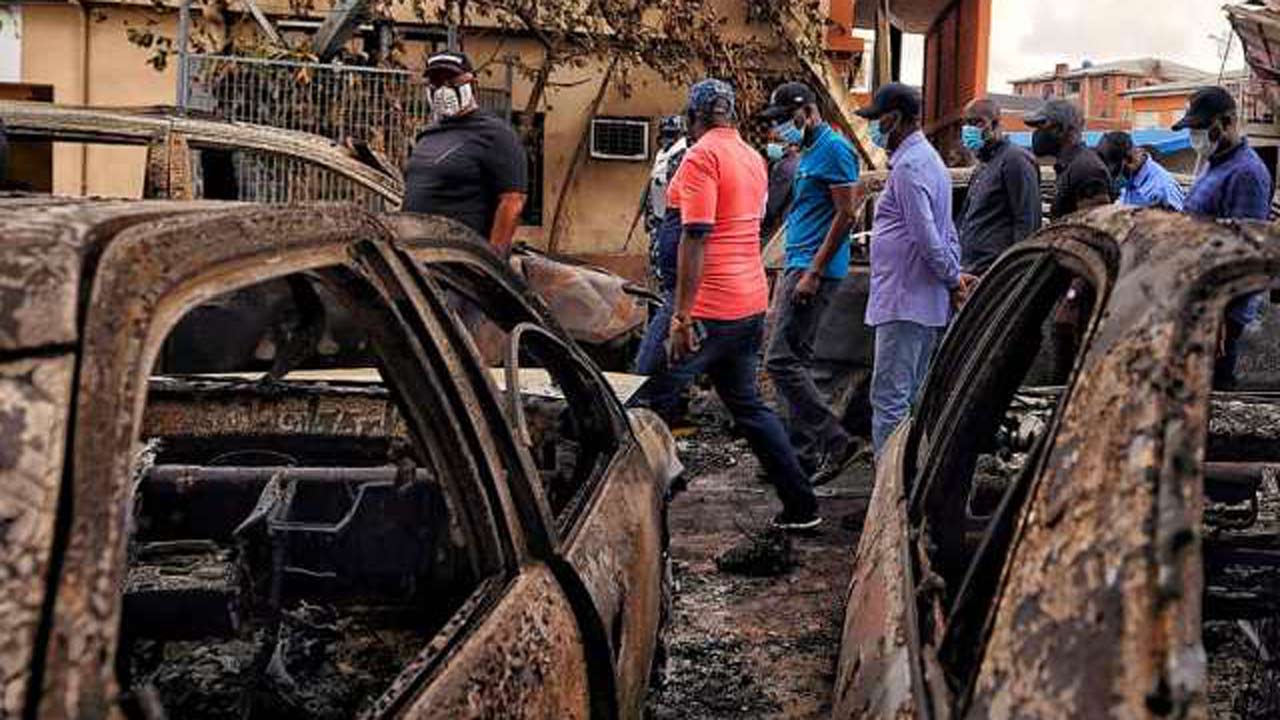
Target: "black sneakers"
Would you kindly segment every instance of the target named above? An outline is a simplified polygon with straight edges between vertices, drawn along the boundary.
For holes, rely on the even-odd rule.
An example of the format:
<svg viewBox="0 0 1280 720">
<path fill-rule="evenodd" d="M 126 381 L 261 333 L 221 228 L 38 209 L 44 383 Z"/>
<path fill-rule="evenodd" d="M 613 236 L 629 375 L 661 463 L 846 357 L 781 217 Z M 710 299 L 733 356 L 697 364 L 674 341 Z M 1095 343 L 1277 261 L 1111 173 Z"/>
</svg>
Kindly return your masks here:
<svg viewBox="0 0 1280 720">
<path fill-rule="evenodd" d="M 859 453 L 862 448 L 861 443 L 851 437 L 841 446 L 832 449 L 822 455 L 817 469 L 810 477 L 810 486 L 815 487 L 824 485 L 837 477 L 844 469 Z"/>
<path fill-rule="evenodd" d="M 784 511 L 773 518 L 772 523 L 773 527 L 789 532 L 809 530 L 817 527 L 822 523 L 822 519 L 814 512 L 806 515 L 796 514 L 792 514 Z"/>
</svg>

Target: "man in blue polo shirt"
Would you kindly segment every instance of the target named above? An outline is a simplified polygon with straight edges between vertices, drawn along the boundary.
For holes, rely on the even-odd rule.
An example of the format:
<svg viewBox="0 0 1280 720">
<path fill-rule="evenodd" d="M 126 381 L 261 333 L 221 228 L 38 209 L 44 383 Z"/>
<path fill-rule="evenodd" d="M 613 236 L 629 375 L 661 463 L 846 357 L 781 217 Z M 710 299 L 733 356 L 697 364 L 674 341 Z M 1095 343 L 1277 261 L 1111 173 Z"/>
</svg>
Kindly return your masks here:
<svg viewBox="0 0 1280 720">
<path fill-rule="evenodd" d="M 794 182 L 792 205 L 785 222 L 785 272 L 775 292 L 774 327 L 766 352 L 766 370 L 787 407 L 789 430 L 802 464 L 811 472 L 811 484 L 820 485 L 835 477 L 855 447 L 814 382 L 811 370 L 814 343 L 822 316 L 840 282 L 848 273 L 850 234 L 864 196 L 858 183 L 859 165 L 853 145 L 823 120 L 814 91 L 803 83 L 793 82 L 777 87 L 763 116 L 771 121 L 790 120 L 802 133 L 802 151 Z"/>
<path fill-rule="evenodd" d="M 1265 165 L 1244 136 L 1238 119 L 1235 101 L 1231 94 L 1221 87 L 1209 86 L 1198 90 L 1191 96 L 1185 116 L 1173 126 L 1174 130 L 1190 128 L 1191 142 L 1204 168 L 1193 185 L 1185 202 L 1186 213 L 1220 219 L 1268 219 L 1273 188 L 1271 176 Z M 1214 387 L 1229 389 L 1237 383 L 1236 364 L 1238 357 L 1238 342 L 1246 327 L 1258 318 L 1263 294 L 1254 294 L 1237 298 L 1228 305 L 1223 325 L 1221 343 L 1214 370 Z"/>
<path fill-rule="evenodd" d="M 1129 133 L 1122 131 L 1111 131 L 1103 136 L 1097 148 L 1097 152 L 1107 166 L 1113 180 L 1117 182 L 1119 192 L 1118 203 L 1134 207 L 1157 207 L 1181 212 L 1184 207 L 1184 193 L 1172 175 L 1154 160 L 1144 148 L 1135 145 Z"/>
</svg>

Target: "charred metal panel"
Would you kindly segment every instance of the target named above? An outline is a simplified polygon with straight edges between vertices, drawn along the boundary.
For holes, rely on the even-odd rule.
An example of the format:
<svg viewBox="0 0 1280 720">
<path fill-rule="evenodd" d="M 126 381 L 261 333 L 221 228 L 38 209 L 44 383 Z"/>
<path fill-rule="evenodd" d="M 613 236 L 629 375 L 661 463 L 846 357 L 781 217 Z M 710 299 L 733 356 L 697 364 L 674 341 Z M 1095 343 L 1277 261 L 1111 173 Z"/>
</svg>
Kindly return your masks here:
<svg viewBox="0 0 1280 720">
<path fill-rule="evenodd" d="M 837 669 L 833 719 L 915 717 L 919 709 L 917 691 L 919 684 L 913 623 L 915 601 L 908 554 L 910 540 L 900 462 L 905 433 L 899 431 L 883 449 L 883 458 L 897 458 L 897 462 L 878 463 L 875 486 L 859 543 L 842 634 L 840 662 Z"/>
<path fill-rule="evenodd" d="M 258 383 L 232 379 L 186 379 L 157 377 L 150 380 L 151 393 L 142 428 L 143 437 L 195 437 L 281 435 L 326 437 L 406 438 L 407 425 L 387 390 L 379 386 L 312 383 Z"/>
<path fill-rule="evenodd" d="M 33 655 L 37 624 L 40 619 L 51 550 L 54 544 L 54 525 L 62 475 L 74 358 L 70 356 L 13 361 L 0 364 L 0 684 L 0 717 L 14 717 L 22 713 Z"/>
<path fill-rule="evenodd" d="M 405 717 L 477 719 L 487 718 L 550 718 L 581 720 L 589 716 L 586 658 L 584 643 L 569 603 L 549 571 L 543 566 L 533 566 L 512 584 L 484 622 L 452 651 L 441 670 L 404 711 Z"/>
</svg>

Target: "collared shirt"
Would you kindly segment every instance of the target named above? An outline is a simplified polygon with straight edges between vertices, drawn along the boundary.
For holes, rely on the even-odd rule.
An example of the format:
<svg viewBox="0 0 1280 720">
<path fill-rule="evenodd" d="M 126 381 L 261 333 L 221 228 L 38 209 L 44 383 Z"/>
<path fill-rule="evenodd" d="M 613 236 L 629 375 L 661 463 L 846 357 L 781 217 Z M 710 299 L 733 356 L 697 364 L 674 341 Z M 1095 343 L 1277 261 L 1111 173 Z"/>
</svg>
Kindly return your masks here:
<svg viewBox="0 0 1280 720">
<path fill-rule="evenodd" d="M 1063 150 L 1058 157 L 1054 167 L 1057 174 L 1055 197 L 1052 206 L 1051 215 L 1052 219 L 1058 219 L 1075 212 L 1079 209 L 1081 201 L 1090 198 L 1102 197 L 1110 202 L 1111 182 L 1108 170 L 1096 151 L 1081 144 L 1077 144 Z"/>
<path fill-rule="evenodd" d="M 1240 144 L 1226 151 L 1216 153 L 1208 159 L 1208 166 L 1196 179 L 1186 199 L 1185 208 L 1187 213 L 1218 219 L 1246 219 L 1267 220 L 1269 216 L 1272 191 L 1272 178 L 1264 163 L 1245 139 Z M 1228 305 L 1228 316 L 1246 326 L 1258 317 L 1263 295 L 1255 294 L 1234 301 Z"/>
<path fill-rule="evenodd" d="M 909 321 L 930 327 L 944 327 L 950 316 L 950 292 L 959 282 L 959 244 L 952 218 L 952 190 L 950 177 L 942 160 L 921 132 L 917 131 L 905 139 L 890 157 L 890 174 L 876 208 L 871 245 L 871 283 L 865 323 L 874 326 L 893 321 Z"/>
<path fill-rule="evenodd" d="M 666 194 L 668 185 L 683 155 L 687 149 L 687 138 L 683 136 L 678 138 L 667 148 L 658 151 L 651 169 L 647 197 L 646 225 L 651 231 L 661 224 L 666 214 Z"/>
<path fill-rule="evenodd" d="M 812 144 L 802 152 L 795 179 L 792 206 L 786 221 L 786 268 L 791 269 L 807 269 L 824 241 L 835 216 L 835 204 L 831 194 L 832 187 L 851 186 L 857 182 L 860 170 L 856 152 L 848 139 L 824 123 L 818 127 Z M 849 260 L 849 237 L 842 238 L 840 247 L 826 265 L 822 276 L 839 280 L 847 275 Z"/>
<path fill-rule="evenodd" d="M 767 306 L 767 284 L 761 254 L 759 229 L 767 194 L 767 173 L 764 161 L 758 152 L 742 140 L 736 128 L 718 127 L 707 131 L 685 155 L 668 189 L 668 203 L 680 209 L 684 230 L 710 231 L 706 240 L 702 279 L 696 293 L 692 314 L 696 318 L 719 320 L 737 320 L 764 312 Z"/>
<path fill-rule="evenodd" d="M 1002 138 L 997 142 L 982 148 L 978 154 L 982 163 L 973 173 L 961 214 L 960 239 L 963 266 L 967 271 L 978 274 L 984 272 L 1004 250 L 1035 232 L 1041 225 L 1040 170 L 1030 153 Z"/>
<path fill-rule="evenodd" d="M 1184 205 L 1184 195 L 1181 188 L 1171 174 L 1152 158 L 1148 157 L 1122 190 L 1119 199 L 1120 204 L 1137 207 L 1163 207 L 1181 212 Z"/>
</svg>

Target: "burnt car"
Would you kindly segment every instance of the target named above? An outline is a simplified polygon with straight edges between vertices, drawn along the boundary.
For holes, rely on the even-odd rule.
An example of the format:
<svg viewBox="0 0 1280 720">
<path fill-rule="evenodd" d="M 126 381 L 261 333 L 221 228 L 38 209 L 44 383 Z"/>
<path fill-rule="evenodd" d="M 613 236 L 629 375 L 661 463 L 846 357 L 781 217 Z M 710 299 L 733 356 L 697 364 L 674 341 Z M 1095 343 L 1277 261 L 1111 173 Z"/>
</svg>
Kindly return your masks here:
<svg viewBox="0 0 1280 720">
<path fill-rule="evenodd" d="M 522 281 L 476 243 L 464 227 L 436 217 L 382 219 L 352 206 L 285 208 L 236 204 L 0 198 L 0 613 L 0 715 L 8 717 L 638 717 L 658 649 L 667 588 L 664 494 L 679 467 L 671 437 L 656 415 L 623 408 L 607 380 Z M 281 281 L 325 302 L 303 310 L 285 339 L 291 360 L 271 373 L 192 367 L 166 375 L 172 336 L 194 318 L 206 323 L 205 346 L 228 340 L 205 316 L 229 309 L 255 287 Z M 338 308 L 360 332 L 360 355 L 318 362 L 312 314 Z M 485 364 L 460 308 L 501 328 L 505 350 L 501 368 Z"/>
<path fill-rule="evenodd" d="M 1161 211 L 1106 208 L 1070 217 L 1007 252 L 987 274 L 948 331 L 913 410 L 883 450 L 851 581 L 832 717 L 1276 717 L 1278 680 L 1272 660 L 1280 649 L 1280 495 L 1273 470 L 1280 455 L 1280 397 L 1263 384 L 1230 393 L 1213 389 L 1212 380 L 1223 309 L 1235 297 L 1272 288 L 1280 268 L 1280 234 L 1269 224 L 1217 224 Z M 1055 342 L 1059 302 L 1069 293 L 1084 299 L 1079 350 Z M 1246 377 L 1280 355 L 1254 338 L 1242 359 Z M 1055 356 L 1070 370 L 1065 386 L 1044 386 Z"/>
</svg>

